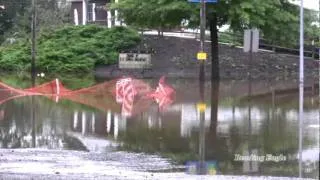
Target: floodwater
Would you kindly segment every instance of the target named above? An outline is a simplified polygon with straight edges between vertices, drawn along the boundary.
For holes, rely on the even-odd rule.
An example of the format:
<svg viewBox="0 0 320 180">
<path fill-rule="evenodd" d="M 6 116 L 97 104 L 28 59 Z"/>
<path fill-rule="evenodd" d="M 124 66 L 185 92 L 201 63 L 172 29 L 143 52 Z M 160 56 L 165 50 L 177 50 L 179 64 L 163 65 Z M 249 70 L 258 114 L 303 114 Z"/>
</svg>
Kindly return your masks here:
<svg viewBox="0 0 320 180">
<path fill-rule="evenodd" d="M 69 98 L 58 97 L 50 98 L 43 96 L 25 96 L 8 99 L 10 92 L 0 85 L 0 152 L 0 173 L 30 173 L 47 172 L 54 167 L 44 163 L 54 161 L 58 172 L 52 172 L 60 175 L 69 168 L 69 173 L 78 173 L 75 169 L 80 168 L 82 173 L 81 178 L 85 177 L 86 169 L 98 173 L 112 169 L 132 171 L 131 177 L 146 178 L 137 172 L 150 172 L 154 173 L 175 172 L 186 174 L 206 174 L 210 176 L 227 175 L 269 176 L 286 177 L 299 177 L 299 170 L 301 177 L 318 179 L 319 173 L 319 115 L 320 115 L 318 86 L 311 80 L 306 82 L 306 89 L 304 99 L 304 120 L 303 125 L 299 126 L 298 115 L 299 101 L 298 85 L 296 81 L 222 81 L 218 83 L 205 82 L 203 95 L 204 104 L 203 108 L 204 116 L 201 116 L 197 105 L 201 99 L 199 84 L 196 80 L 167 79 L 166 83 L 172 86 L 176 92 L 176 97 L 163 100 L 151 99 L 132 104 L 131 108 L 132 112 L 124 112 L 123 106 L 112 93 L 93 94 L 89 95 L 84 94 Z M 87 87 L 88 85 L 108 83 L 108 80 L 95 80 L 81 84 L 81 81 L 67 80 L 62 82 L 65 87 Z M 158 83 L 158 79 L 141 80 L 155 89 Z M 24 85 L 11 80 L 16 85 Z M 299 150 L 299 140 L 303 144 Z M 303 154 L 301 159 L 298 154 Z M 302 132 L 302 138 L 298 137 Z"/>
</svg>

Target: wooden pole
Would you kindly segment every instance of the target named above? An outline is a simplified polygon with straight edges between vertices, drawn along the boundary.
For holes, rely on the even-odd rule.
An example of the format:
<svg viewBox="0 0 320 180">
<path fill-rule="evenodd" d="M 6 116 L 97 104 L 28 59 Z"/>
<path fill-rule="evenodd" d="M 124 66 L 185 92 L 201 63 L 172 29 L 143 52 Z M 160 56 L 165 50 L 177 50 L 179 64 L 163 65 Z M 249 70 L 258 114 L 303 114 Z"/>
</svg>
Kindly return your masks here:
<svg viewBox="0 0 320 180">
<path fill-rule="evenodd" d="M 200 123 L 199 142 L 199 151 L 200 169 L 200 174 L 205 174 L 206 171 L 205 166 L 205 108 L 201 110 L 200 111 Z M 201 0 L 201 5 L 200 18 L 201 22 L 200 23 L 200 50 L 203 54 L 204 50 L 205 35 L 206 23 L 206 14 L 205 9 L 206 7 L 205 0 Z M 205 60 L 200 60 L 200 70 L 199 74 L 200 86 L 200 103 L 204 105 L 204 83 L 205 77 L 204 64 Z"/>
</svg>

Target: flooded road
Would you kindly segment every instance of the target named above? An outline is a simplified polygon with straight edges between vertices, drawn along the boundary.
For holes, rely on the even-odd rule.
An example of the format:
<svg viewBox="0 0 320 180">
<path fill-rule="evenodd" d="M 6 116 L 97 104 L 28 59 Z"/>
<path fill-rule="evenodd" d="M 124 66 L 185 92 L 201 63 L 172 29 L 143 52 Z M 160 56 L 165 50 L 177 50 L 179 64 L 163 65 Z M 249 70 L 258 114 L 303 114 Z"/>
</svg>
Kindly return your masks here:
<svg viewBox="0 0 320 180">
<path fill-rule="evenodd" d="M 167 98 L 136 99 L 131 103 L 126 103 L 125 97 L 119 97 L 113 92 L 118 92 L 114 81 L 101 80 L 79 85 L 73 81 L 62 81 L 65 87 L 72 89 L 90 86 L 84 94 L 82 90 L 78 94 L 61 97 L 31 96 L 15 97 L 12 91 L 0 85 L 0 173 L 12 178 L 17 173 L 21 179 L 31 173 L 35 178 L 46 174 L 48 179 L 57 177 L 64 178 L 71 174 L 74 179 L 89 178 L 152 179 L 168 179 L 195 178 L 207 179 L 234 176 L 258 176 L 299 177 L 299 168 L 302 168 L 303 177 L 317 179 L 319 175 L 319 95 L 314 82 L 309 80 L 306 84 L 304 118 L 303 128 L 298 125 L 298 86 L 296 81 L 222 81 L 218 83 L 205 82 L 204 89 L 204 122 L 200 122 L 199 107 L 200 95 L 197 80 L 183 80 L 169 79 L 165 82 L 175 90 L 175 96 Z M 159 79 L 138 80 L 141 86 L 147 84 L 149 89 L 157 89 Z M 302 167 L 299 167 L 299 130 L 303 130 Z M 200 163 L 205 163 L 204 170 L 198 167 Z M 208 174 L 205 176 L 197 176 L 192 174 Z"/>
</svg>

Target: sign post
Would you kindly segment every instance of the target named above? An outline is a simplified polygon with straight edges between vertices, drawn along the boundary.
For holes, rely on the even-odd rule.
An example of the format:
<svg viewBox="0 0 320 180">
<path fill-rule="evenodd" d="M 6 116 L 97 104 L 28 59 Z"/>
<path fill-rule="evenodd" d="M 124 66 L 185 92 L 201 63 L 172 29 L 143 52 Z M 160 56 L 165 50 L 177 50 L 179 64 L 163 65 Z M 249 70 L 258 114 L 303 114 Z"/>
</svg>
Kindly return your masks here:
<svg viewBox="0 0 320 180">
<path fill-rule="evenodd" d="M 203 60 L 199 59 L 200 61 L 200 76 L 199 74 L 200 81 L 204 81 L 204 66 L 204 62 L 206 59 L 206 54 L 204 50 L 205 33 L 206 25 L 206 11 L 205 0 L 201 0 L 201 4 L 200 17 L 201 21 L 200 22 L 200 53 L 201 53 L 205 54 Z"/>
<path fill-rule="evenodd" d="M 197 58 L 200 62 L 200 66 L 199 77 L 200 84 L 199 88 L 200 94 L 200 101 L 197 106 L 198 107 L 200 123 L 199 142 L 199 173 L 202 174 L 206 174 L 205 161 L 205 115 L 206 105 L 204 101 L 204 84 L 205 76 L 204 65 L 205 61 L 207 58 L 207 54 L 204 49 L 205 36 L 206 24 L 206 3 L 215 3 L 218 1 L 216 0 L 188 0 L 189 2 L 196 3 L 201 3 L 200 16 L 200 50 L 197 54 Z"/>
<path fill-rule="evenodd" d="M 243 48 L 244 52 L 258 52 L 259 46 L 259 30 L 257 29 L 247 29 L 249 30 L 245 30 L 244 35 L 244 43 Z"/>
</svg>

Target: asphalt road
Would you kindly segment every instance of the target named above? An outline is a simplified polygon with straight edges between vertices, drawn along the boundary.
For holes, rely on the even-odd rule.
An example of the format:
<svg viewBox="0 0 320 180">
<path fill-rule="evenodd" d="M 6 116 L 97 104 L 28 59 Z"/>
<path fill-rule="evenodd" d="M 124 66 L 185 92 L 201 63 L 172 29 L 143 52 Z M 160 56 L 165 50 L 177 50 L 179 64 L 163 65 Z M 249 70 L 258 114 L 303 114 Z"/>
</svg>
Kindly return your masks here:
<svg viewBox="0 0 320 180">
<path fill-rule="evenodd" d="M 150 171 L 156 171 L 177 168 L 167 160 L 159 157 L 142 154 L 138 154 L 125 152 L 107 152 L 103 155 L 98 153 L 94 153 L 78 151 L 55 150 L 37 149 L 0 149 L 0 179 L 8 180 L 15 179 L 47 179 L 45 180 L 58 179 L 73 179 L 77 180 L 88 179 L 116 179 L 135 180 L 180 179 L 188 180 L 195 179 L 207 180 L 216 179 L 222 180 L 225 179 L 288 179 L 295 179 L 293 178 L 267 177 L 230 176 L 218 175 L 213 176 L 207 175 L 190 175 L 183 172 L 177 172 L 155 173 Z"/>
</svg>

